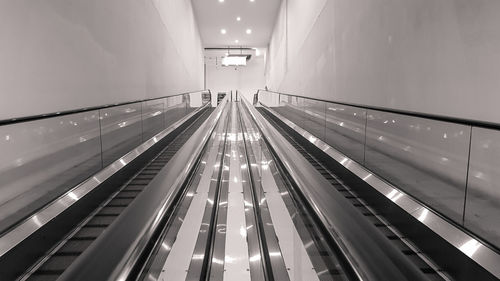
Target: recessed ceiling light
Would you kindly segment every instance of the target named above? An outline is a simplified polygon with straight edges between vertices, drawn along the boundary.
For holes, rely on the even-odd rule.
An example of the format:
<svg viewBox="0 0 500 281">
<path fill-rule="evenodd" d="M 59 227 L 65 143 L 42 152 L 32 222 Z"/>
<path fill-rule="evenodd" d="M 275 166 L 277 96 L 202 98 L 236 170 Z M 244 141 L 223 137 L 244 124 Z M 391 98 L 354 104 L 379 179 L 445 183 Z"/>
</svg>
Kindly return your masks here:
<svg viewBox="0 0 500 281">
<path fill-rule="evenodd" d="M 250 0 L 250 2 L 255 2 L 255 0 Z M 225 0 L 222 0 L 223 1 Z M 219 0 L 219 1 L 220 1 L 220 0 Z"/>
<path fill-rule="evenodd" d="M 239 43 L 239 40 L 237 39 L 236 38 L 235 43 Z"/>
<path fill-rule="evenodd" d="M 252 32 L 252 30 L 250 29 L 246 29 L 246 33 L 249 34 L 253 33 Z"/>
<path fill-rule="evenodd" d="M 223 3 L 225 1 L 223 0 L 217 0 L 221 3 Z"/>
<path fill-rule="evenodd" d="M 220 32 L 222 34 L 226 34 L 227 33 L 226 29 L 221 29 Z"/>
<path fill-rule="evenodd" d="M 237 21 L 241 21 L 241 17 L 238 16 L 236 19 Z"/>
</svg>

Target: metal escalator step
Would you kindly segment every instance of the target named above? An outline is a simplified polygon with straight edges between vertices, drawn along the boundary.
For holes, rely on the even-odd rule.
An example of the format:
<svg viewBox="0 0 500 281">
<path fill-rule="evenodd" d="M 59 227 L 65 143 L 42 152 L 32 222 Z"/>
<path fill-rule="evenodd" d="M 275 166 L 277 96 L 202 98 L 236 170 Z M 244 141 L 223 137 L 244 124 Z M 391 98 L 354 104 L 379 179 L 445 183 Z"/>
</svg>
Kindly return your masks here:
<svg viewBox="0 0 500 281">
<path fill-rule="evenodd" d="M 148 183 L 152 180 L 146 179 L 136 179 L 138 178 L 134 179 L 129 183 L 136 185 L 145 185 L 150 184 Z"/>
<path fill-rule="evenodd" d="M 115 198 L 135 198 L 140 192 L 141 191 L 137 191 L 123 190 L 117 194 Z"/>
<path fill-rule="evenodd" d="M 107 207 L 125 207 L 129 205 L 134 199 L 128 198 L 114 198 L 108 203 Z"/>
<path fill-rule="evenodd" d="M 98 213 L 106 215 L 115 215 L 117 216 L 121 214 L 121 212 L 126 208 L 124 207 L 105 207 Z"/>
<path fill-rule="evenodd" d="M 56 281 L 60 274 L 41 274 L 36 272 L 30 276 L 27 280 L 28 281 Z"/>
<path fill-rule="evenodd" d="M 122 190 L 127 191 L 143 191 L 146 186 L 144 185 L 135 185 L 132 184 L 128 185 Z"/>
<path fill-rule="evenodd" d="M 142 174 L 137 175 L 134 180 L 151 180 L 153 179 L 155 175 L 148 174 L 144 174 L 140 173 Z"/>
<path fill-rule="evenodd" d="M 38 274 L 49 274 L 47 275 L 56 274 L 61 274 L 65 269 L 69 267 L 78 256 L 53 256 L 48 260 L 37 270 Z"/>
<path fill-rule="evenodd" d="M 89 227 L 83 226 L 73 237 L 73 238 L 78 239 L 86 239 L 97 238 L 105 229 L 105 227 Z"/>
<path fill-rule="evenodd" d="M 69 239 L 57 252 L 57 254 L 62 255 L 76 255 L 81 253 L 90 246 L 90 244 L 94 241 L 90 240 L 85 240 Z"/>
<path fill-rule="evenodd" d="M 87 226 L 91 227 L 92 226 L 100 226 L 102 227 L 110 225 L 114 220 L 117 217 L 115 216 L 105 216 L 107 215 L 101 216 L 95 215 L 87 224 Z"/>
</svg>

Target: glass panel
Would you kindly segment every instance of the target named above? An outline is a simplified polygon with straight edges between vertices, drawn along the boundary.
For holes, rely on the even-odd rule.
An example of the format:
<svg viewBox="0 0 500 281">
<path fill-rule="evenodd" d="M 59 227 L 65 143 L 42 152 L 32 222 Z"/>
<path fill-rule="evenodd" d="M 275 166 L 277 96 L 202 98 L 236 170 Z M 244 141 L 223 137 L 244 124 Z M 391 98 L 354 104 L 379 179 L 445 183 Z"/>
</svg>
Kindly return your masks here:
<svg viewBox="0 0 500 281">
<path fill-rule="evenodd" d="M 183 117 L 186 113 L 186 102 L 185 98 L 181 95 L 180 96 L 168 97 L 166 100 L 165 116 L 166 124 L 165 122 L 166 127 L 168 127 Z"/>
<path fill-rule="evenodd" d="M 101 166 L 98 111 L 82 113 L 3 126 L 0 127 L 0 151 L 2 158 L 0 165 L 0 225 L 0 233 L 34 212 L 99 170 Z"/>
<path fill-rule="evenodd" d="M 456 124 L 384 112 L 369 110 L 367 124 L 366 166 L 398 187 L 424 202 L 428 205 L 457 222 L 462 223 L 468 154 L 470 127 Z"/>
<path fill-rule="evenodd" d="M 303 128 L 321 140 L 325 140 L 325 111 L 326 103 L 321 101 L 305 99 L 304 102 L 304 126 Z"/>
<path fill-rule="evenodd" d="M 325 142 L 359 163 L 363 164 L 364 162 L 365 127 L 366 121 L 366 111 L 363 109 L 354 107 L 328 103 L 326 110 L 326 133 Z"/>
<path fill-rule="evenodd" d="M 500 213 L 500 183 L 498 180 L 500 177 L 500 132 L 496 130 L 485 129 L 481 128 L 473 128 L 470 158 L 470 165 L 468 181 L 467 198 L 464 223 L 466 227 L 470 229 L 498 247 L 500 247 L 500 221 L 499 217 Z"/>
<path fill-rule="evenodd" d="M 138 103 L 101 109 L 100 113 L 101 117 L 102 146 L 103 162 L 105 167 L 142 143 L 141 104 L 140 102 Z"/>
<path fill-rule="evenodd" d="M 273 109 L 278 113 L 291 121 L 302 128 L 304 128 L 304 118 L 305 120 L 304 111 L 304 98 L 294 96 L 280 95 L 280 102 L 279 107 Z"/>
<path fill-rule="evenodd" d="M 144 141 L 151 138 L 165 128 L 164 107 L 164 99 L 160 99 L 156 100 L 146 101 L 142 103 L 142 113 L 143 139 Z"/>
<path fill-rule="evenodd" d="M 278 107 L 280 103 L 279 96 L 279 94 L 267 92 L 265 91 L 259 91 L 258 96 L 258 101 L 269 107 Z"/>
</svg>

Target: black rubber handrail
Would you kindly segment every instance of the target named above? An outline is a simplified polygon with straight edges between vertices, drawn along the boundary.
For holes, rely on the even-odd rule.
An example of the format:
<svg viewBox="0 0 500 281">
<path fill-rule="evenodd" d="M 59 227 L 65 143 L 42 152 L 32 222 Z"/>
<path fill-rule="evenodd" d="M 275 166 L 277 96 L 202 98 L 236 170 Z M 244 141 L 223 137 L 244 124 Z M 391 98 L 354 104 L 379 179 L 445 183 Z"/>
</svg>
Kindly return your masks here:
<svg viewBox="0 0 500 281">
<path fill-rule="evenodd" d="M 119 103 L 109 104 L 98 106 L 88 107 L 56 112 L 36 115 L 29 116 L 19 117 L 8 119 L 0 120 L 0 126 L 7 125 L 24 122 L 32 121 L 49 118 L 80 113 L 97 110 L 119 106 L 149 101 L 162 99 L 165 98 L 179 96 L 187 94 L 196 93 L 207 91 L 211 94 L 211 90 L 199 90 L 197 91 L 189 92 L 159 97 L 140 100 L 130 101 Z"/>
<path fill-rule="evenodd" d="M 260 91 L 272 93 L 282 95 L 295 97 L 335 104 L 349 106 L 369 110 L 374 110 L 391 113 L 399 114 L 416 117 L 430 119 L 440 121 L 465 125 L 469 126 L 500 130 L 500 124 L 492 122 L 470 119 L 439 115 L 404 110 L 394 109 L 383 107 L 371 106 L 359 104 L 333 101 L 303 96 L 291 94 L 282 93 L 274 91 L 269 90 L 259 89 L 257 92 L 257 96 Z"/>
</svg>

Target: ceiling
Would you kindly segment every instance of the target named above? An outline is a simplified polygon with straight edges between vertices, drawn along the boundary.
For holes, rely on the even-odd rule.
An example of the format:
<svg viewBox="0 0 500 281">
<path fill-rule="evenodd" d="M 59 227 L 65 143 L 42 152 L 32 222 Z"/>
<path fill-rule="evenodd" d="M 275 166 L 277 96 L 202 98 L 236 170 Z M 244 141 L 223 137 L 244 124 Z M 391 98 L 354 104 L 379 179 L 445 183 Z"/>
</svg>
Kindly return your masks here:
<svg viewBox="0 0 500 281">
<path fill-rule="evenodd" d="M 268 45 L 279 9 L 282 0 L 224 0 L 220 2 L 222 0 L 192 0 L 195 16 L 198 24 L 204 47 L 237 47 L 241 46 L 246 47 L 264 47 Z M 225 29 L 227 34 L 222 34 L 220 29 Z M 251 29 L 251 34 L 247 34 L 247 29 Z M 238 16 L 241 20 L 237 21 Z"/>
</svg>

